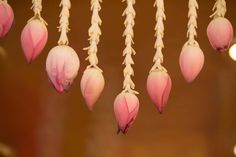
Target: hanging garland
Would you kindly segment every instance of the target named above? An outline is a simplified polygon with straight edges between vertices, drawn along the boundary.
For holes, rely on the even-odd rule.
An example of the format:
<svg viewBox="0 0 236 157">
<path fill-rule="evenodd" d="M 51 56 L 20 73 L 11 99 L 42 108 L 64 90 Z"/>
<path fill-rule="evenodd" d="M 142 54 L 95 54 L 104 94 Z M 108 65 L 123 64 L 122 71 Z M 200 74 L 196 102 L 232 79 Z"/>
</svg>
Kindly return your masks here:
<svg viewBox="0 0 236 157">
<path fill-rule="evenodd" d="M 187 82 L 192 82 L 197 76 L 200 72 L 203 66 L 204 62 L 204 55 L 198 43 L 195 38 L 197 35 L 197 30 L 196 32 L 197 24 L 197 13 L 198 5 L 197 0 L 189 0 L 189 5 L 188 3 L 189 10 L 188 15 L 189 19 L 188 24 L 188 29 L 187 34 L 188 40 L 184 45 L 181 52 L 179 60 L 181 71 L 184 77 Z"/>
<path fill-rule="evenodd" d="M 136 118 L 139 110 L 139 100 L 137 96 L 138 92 L 135 89 L 135 84 L 132 79 L 134 72 L 133 66 L 134 62 L 133 57 L 136 53 L 133 47 L 134 30 L 136 13 L 134 8 L 135 0 L 121 0 L 127 4 L 123 14 L 125 18 L 124 24 L 125 28 L 123 35 L 125 38 L 125 47 L 123 53 L 124 58 L 123 65 L 125 66 L 123 72 L 124 78 L 123 85 L 123 89 L 121 93 L 116 96 L 114 103 L 114 111 L 116 120 L 118 124 L 118 129 L 117 133 L 121 133 L 125 134 Z M 47 57 L 46 64 L 46 71 L 51 82 L 57 91 L 61 93 L 67 91 L 77 76 L 80 65 L 79 57 L 73 48 L 69 46 L 69 40 L 67 35 L 69 31 L 69 21 L 71 4 L 70 0 L 61 0 L 60 7 L 62 7 L 58 29 L 60 33 L 60 36 L 56 46 L 50 50 Z M 101 6 L 102 0 L 90 0 L 91 10 L 92 14 L 91 19 L 91 25 L 88 30 L 88 36 L 89 46 L 83 49 L 88 53 L 87 59 L 89 64 L 83 74 L 80 84 L 81 88 L 81 92 L 86 102 L 88 109 L 92 110 L 95 104 L 99 98 L 104 88 L 105 82 L 103 75 L 103 71 L 98 66 L 99 61 L 97 55 L 98 51 L 98 47 L 102 33 L 101 29 L 102 21 L 99 14 L 101 10 Z M 164 59 L 163 53 L 164 45 L 163 41 L 165 28 L 163 23 L 166 19 L 164 3 L 164 0 L 155 0 L 154 7 L 156 7 L 155 22 L 156 20 L 155 31 L 156 40 L 154 45 L 155 53 L 153 60 L 154 64 L 150 70 L 147 80 L 147 91 L 152 101 L 161 114 L 167 103 L 172 86 L 172 82 L 167 70 L 163 65 Z M 199 74 L 204 64 L 204 55 L 196 39 L 197 35 L 197 11 L 199 7 L 196 0 L 188 0 L 188 21 L 187 40 L 182 49 L 179 59 L 179 63 L 182 74 L 187 82 L 192 82 Z M 47 22 L 41 17 L 42 7 L 42 0 L 32 0 L 32 9 L 34 13 L 33 17 L 29 19 L 21 34 L 21 45 L 28 64 L 36 59 L 43 50 L 47 42 L 48 37 Z M 231 22 L 225 16 L 227 9 L 225 0 L 216 0 L 211 17 L 212 19 L 207 28 L 207 36 L 213 48 L 220 52 L 226 52 L 228 49 L 233 39 L 233 28 Z M 14 18 L 13 10 L 6 0 L 0 0 L 0 38 L 5 37 L 12 25 Z"/>
<path fill-rule="evenodd" d="M 164 20 L 166 20 L 164 4 L 164 0 L 156 0 L 154 5 L 157 9 L 156 14 L 156 18 L 155 35 L 156 39 L 155 46 L 154 46 L 156 50 L 154 58 L 153 57 L 154 64 L 149 73 L 149 75 L 147 79 L 147 90 L 150 97 L 152 101 L 156 106 L 160 113 L 162 113 L 164 108 L 167 103 L 168 99 L 171 89 L 172 84 L 171 79 L 167 71 L 162 65 L 164 59 L 163 57 L 162 50 L 164 47 L 163 39 L 164 35 Z"/>
<path fill-rule="evenodd" d="M 21 43 L 23 50 L 25 56 L 28 63 L 30 63 L 38 57 L 42 51 L 45 46 L 47 42 L 48 36 L 48 31 L 46 27 L 47 23 L 45 21 L 41 16 L 42 6 L 42 0 L 32 0 L 32 4 L 33 4 L 31 8 L 34 12 L 34 16 L 29 20 L 28 21 L 21 34 Z"/>
<path fill-rule="evenodd" d="M 102 74 L 102 70 L 97 66 L 98 62 L 97 51 L 98 53 L 98 46 L 100 39 L 101 31 L 100 27 L 102 23 L 102 21 L 99 15 L 99 10 L 100 12 L 101 8 L 100 2 L 102 2 L 102 0 L 91 0 L 91 8 L 92 14 L 91 21 L 91 25 L 88 31 L 89 37 L 89 43 L 90 43 L 89 47 L 83 49 L 88 51 L 88 57 L 85 59 L 88 60 L 90 64 L 85 70 L 81 80 L 81 91 L 84 98 L 89 109 L 92 110 L 95 103 L 98 99 L 102 92 L 105 84 L 105 82 L 104 78 Z"/>
<path fill-rule="evenodd" d="M 213 18 L 211 22 L 209 24 L 207 28 L 207 35 L 210 42 L 210 43 L 214 49 L 222 53 L 227 51 L 229 48 L 229 47 L 233 40 L 233 28 L 231 23 L 227 18 L 226 20 L 225 15 L 227 10 L 226 5 L 226 1 L 224 0 L 216 0 L 215 4 L 213 8 L 214 13 L 209 17 Z"/>
<path fill-rule="evenodd" d="M 125 38 L 125 44 L 126 46 L 123 52 L 123 56 L 125 56 L 124 62 L 123 63 L 125 66 L 123 73 L 124 75 L 123 87 L 123 91 L 117 96 L 114 102 L 114 109 L 115 115 L 118 125 L 118 129 L 117 133 L 122 132 L 123 134 L 127 133 L 128 130 L 131 125 L 135 119 L 138 113 L 139 107 L 139 101 L 136 95 L 134 95 L 139 93 L 135 90 L 135 85 L 131 78 L 133 75 L 134 77 L 134 71 L 132 67 L 132 64 L 134 64 L 132 57 L 136 53 L 132 46 L 134 42 L 133 43 L 134 32 L 133 28 L 135 24 L 134 18 L 135 20 L 136 13 L 133 7 L 135 3 L 135 0 L 124 0 L 122 1 L 127 3 L 127 6 L 122 16 L 126 16 L 125 23 L 124 21 L 125 29 L 123 35 Z"/>
<path fill-rule="evenodd" d="M 62 7 L 62 10 L 60 14 L 60 21 L 59 32 L 61 33 L 58 42 L 58 46 L 57 46 L 50 50 L 50 51 L 47 57 L 46 64 L 46 70 L 51 81 L 56 90 L 61 93 L 68 90 L 73 81 L 77 75 L 79 69 L 80 63 L 78 56 L 75 51 L 74 49 L 69 46 L 68 47 L 69 41 L 67 35 L 70 29 L 69 28 L 69 18 L 70 14 L 69 10 L 71 6 L 70 0 L 61 0 L 60 6 Z"/>
</svg>

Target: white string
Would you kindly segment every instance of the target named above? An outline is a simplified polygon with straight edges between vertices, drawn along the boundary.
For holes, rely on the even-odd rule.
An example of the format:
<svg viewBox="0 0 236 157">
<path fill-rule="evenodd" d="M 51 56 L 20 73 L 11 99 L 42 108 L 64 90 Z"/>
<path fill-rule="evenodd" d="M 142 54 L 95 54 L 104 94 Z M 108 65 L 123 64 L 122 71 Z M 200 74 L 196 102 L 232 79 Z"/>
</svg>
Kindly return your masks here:
<svg viewBox="0 0 236 157">
<path fill-rule="evenodd" d="M 91 25 L 88 31 L 89 37 L 89 47 L 83 49 L 88 51 L 88 57 L 85 59 L 88 60 L 90 64 L 87 68 L 95 67 L 96 68 L 102 72 L 102 70 L 97 66 L 98 62 L 97 54 L 98 50 L 98 45 L 100 40 L 100 36 L 102 33 L 100 27 L 102 23 L 102 21 L 99 15 L 99 11 L 101 10 L 101 5 L 99 4 L 103 1 L 101 0 L 91 0 L 91 10 L 92 12 Z"/>
<path fill-rule="evenodd" d="M 167 72 L 167 70 L 161 65 L 163 62 L 163 57 L 162 50 L 164 47 L 163 39 L 164 35 L 164 20 L 166 20 L 164 4 L 164 0 L 156 0 L 153 6 L 157 8 L 156 15 L 155 35 L 156 39 L 154 47 L 156 50 L 155 55 L 153 59 L 154 64 L 150 71 L 151 72 L 158 70 L 164 71 Z"/>
<path fill-rule="evenodd" d="M 61 32 L 60 37 L 58 43 L 60 45 L 68 45 L 69 43 L 68 36 L 67 38 L 67 33 L 68 33 L 70 29 L 69 28 L 69 21 L 70 13 L 69 11 L 71 7 L 71 3 L 70 0 L 61 0 L 60 7 L 62 7 L 62 10 L 60 14 L 60 26 L 58 27 L 59 29 L 60 34 Z"/>
<path fill-rule="evenodd" d="M 32 7 L 31 8 L 34 12 L 34 16 L 29 20 L 27 21 L 29 22 L 35 19 L 37 19 L 44 23 L 46 25 L 47 25 L 46 21 L 41 17 L 42 5 L 42 0 L 32 0 Z"/>
<path fill-rule="evenodd" d="M 215 4 L 214 5 L 212 10 L 214 13 L 210 16 L 211 18 L 224 17 L 227 11 L 226 2 L 225 0 L 216 0 Z"/>
<path fill-rule="evenodd" d="M 32 4 L 33 4 L 31 8 L 34 12 L 36 17 L 37 14 L 38 15 L 40 16 L 42 9 L 42 0 L 32 0 Z"/>
<path fill-rule="evenodd" d="M 135 5 L 135 0 L 123 0 L 123 2 L 125 1 L 127 2 L 127 6 L 124 12 L 123 11 L 123 16 L 126 16 L 125 23 L 124 21 L 125 29 L 123 35 L 125 38 L 125 44 L 126 46 L 123 52 L 123 56 L 125 56 L 123 63 L 125 66 L 123 73 L 124 73 L 123 92 L 127 92 L 137 94 L 139 93 L 133 89 L 135 89 L 135 85 L 131 78 L 133 75 L 134 77 L 134 71 L 132 67 L 132 66 L 134 63 L 133 58 L 132 60 L 132 55 L 135 55 L 136 53 L 134 49 L 132 48 L 132 44 L 134 44 L 133 39 L 134 35 L 134 31 L 133 28 L 135 24 L 134 18 L 135 20 L 136 13 L 133 7 L 134 3 Z"/>
<path fill-rule="evenodd" d="M 195 38 L 197 35 L 197 30 L 196 32 L 197 26 L 197 10 L 199 7 L 197 1 L 198 0 L 189 0 L 189 4 L 188 5 L 189 9 L 188 16 L 189 19 L 188 24 L 188 29 L 187 34 L 188 40 L 185 45 L 198 46 L 200 45 L 198 43 L 195 39 Z"/>
</svg>

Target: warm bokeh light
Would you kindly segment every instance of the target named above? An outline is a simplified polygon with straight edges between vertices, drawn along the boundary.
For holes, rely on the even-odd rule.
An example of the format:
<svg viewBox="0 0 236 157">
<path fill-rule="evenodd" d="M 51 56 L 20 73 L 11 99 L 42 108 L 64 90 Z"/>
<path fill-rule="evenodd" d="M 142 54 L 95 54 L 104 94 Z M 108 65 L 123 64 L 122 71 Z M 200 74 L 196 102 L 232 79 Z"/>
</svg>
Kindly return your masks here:
<svg viewBox="0 0 236 157">
<path fill-rule="evenodd" d="M 235 144 L 234 148 L 233 152 L 234 150 L 234 154 L 236 157 L 236 146 Z"/>
<path fill-rule="evenodd" d="M 235 61 L 236 61 L 236 43 L 232 45 L 229 50 L 229 54 L 231 58 Z"/>
</svg>

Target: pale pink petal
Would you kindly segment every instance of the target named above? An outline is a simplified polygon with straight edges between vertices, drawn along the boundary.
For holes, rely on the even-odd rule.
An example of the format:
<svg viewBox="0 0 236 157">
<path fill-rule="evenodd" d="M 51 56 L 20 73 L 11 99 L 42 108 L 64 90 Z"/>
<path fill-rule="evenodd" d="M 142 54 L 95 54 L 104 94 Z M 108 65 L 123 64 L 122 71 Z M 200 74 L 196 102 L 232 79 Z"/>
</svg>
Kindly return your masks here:
<svg viewBox="0 0 236 157">
<path fill-rule="evenodd" d="M 8 3 L 2 2 L 0 4 L 0 38 L 3 38 L 9 31 L 12 25 L 14 19 L 14 15 L 13 11 L 11 7 Z"/>
<path fill-rule="evenodd" d="M 86 69 L 82 77 L 81 82 L 81 90 L 82 94 L 85 99 L 87 105 L 90 110 L 92 110 L 95 103 L 98 99 L 101 94 L 102 90 L 103 90 L 105 83 L 104 76 L 103 78 L 102 72 L 95 68 L 88 68 L 90 69 Z"/>
<path fill-rule="evenodd" d="M 73 82 L 78 73 L 80 62 L 78 57 L 76 53 L 72 48 L 68 46 L 63 45 L 61 46 L 57 46 L 52 49 L 51 50 L 48 55 L 46 62 L 46 70 L 51 81 L 54 86 L 58 92 L 63 92 L 67 90 Z"/>
<path fill-rule="evenodd" d="M 207 35 L 209 40 L 211 44 L 214 49 L 219 51 L 220 52 L 226 52 L 228 49 L 233 39 L 233 29 L 232 25 L 229 20 L 223 17 L 219 17 L 214 19 L 209 23 L 209 24 L 207 28 Z"/>
<path fill-rule="evenodd" d="M 114 104 L 114 110 L 116 119 L 118 123 L 118 134 L 120 131 L 125 134 L 128 130 L 129 128 L 132 124 L 136 117 L 138 113 L 139 107 L 139 101 L 135 94 L 129 93 L 120 93 L 116 98 Z"/>
<path fill-rule="evenodd" d="M 201 70 L 204 64 L 204 55 L 201 49 L 197 46 L 184 46 L 182 50 L 180 55 L 179 62 L 181 70 L 182 73 L 186 81 L 190 83 L 191 82 L 197 77 Z"/>
<path fill-rule="evenodd" d="M 21 43 L 23 50 L 23 51 L 28 62 L 31 63 L 42 51 L 46 44 L 48 37 L 48 33 L 47 29 L 45 25 L 42 21 L 36 19 L 27 23 L 27 24 L 24 28 L 21 35 Z"/>
<path fill-rule="evenodd" d="M 161 114 L 163 112 L 163 108 L 164 108 L 168 100 L 172 85 L 171 80 L 169 76 L 166 72 L 162 71 L 157 71 L 155 72 L 151 72 L 148 77 L 147 82 L 147 90 L 150 97 L 153 103 L 155 104 Z"/>
</svg>

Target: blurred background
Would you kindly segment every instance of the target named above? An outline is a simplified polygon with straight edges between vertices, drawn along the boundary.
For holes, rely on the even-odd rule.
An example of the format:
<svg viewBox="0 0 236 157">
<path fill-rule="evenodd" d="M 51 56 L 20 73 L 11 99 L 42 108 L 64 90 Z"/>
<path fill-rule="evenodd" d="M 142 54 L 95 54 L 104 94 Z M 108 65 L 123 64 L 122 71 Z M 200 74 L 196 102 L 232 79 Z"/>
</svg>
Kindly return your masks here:
<svg viewBox="0 0 236 157">
<path fill-rule="evenodd" d="M 169 101 L 163 115 L 160 115 L 148 97 L 146 90 L 146 79 L 152 64 L 152 59 L 154 55 L 154 40 L 155 10 L 153 6 L 154 1 L 148 0 L 137 0 L 135 7 L 137 13 L 135 29 L 135 49 L 138 53 L 134 58 L 135 63 L 134 67 L 135 73 L 134 81 L 139 92 L 140 105 L 140 112 L 134 124 L 130 129 L 127 135 L 116 135 L 117 126 L 113 112 L 113 102 L 117 94 L 121 92 L 123 79 L 122 52 L 124 48 L 124 39 L 122 35 L 124 29 L 122 13 L 127 5 L 119 0 L 105 0 L 102 4 L 101 17 L 103 21 L 101 41 L 99 45 L 99 65 L 103 69 L 106 82 L 105 89 L 95 107 L 93 112 L 89 112 L 81 95 L 80 88 L 80 82 L 81 76 L 88 63 L 85 59 L 88 53 L 81 50 L 88 45 L 88 36 L 87 31 L 90 25 L 90 0 L 72 0 L 72 5 L 70 23 L 71 32 L 69 34 L 70 46 L 76 50 L 81 60 L 81 65 L 78 76 L 69 92 L 64 94 L 58 94 L 49 82 L 45 70 L 45 60 L 50 49 L 56 45 L 59 35 L 57 29 L 60 11 L 59 0 L 43 1 L 43 10 L 42 15 L 48 23 L 49 39 L 46 48 L 36 61 L 31 64 L 27 64 L 20 46 L 20 34 L 28 19 L 32 17 L 34 13 L 30 10 L 31 2 L 24 0 L 8 0 L 15 12 L 15 23 L 6 38 L 0 40 L 0 142 L 9 146 L 17 157 L 68 157 L 72 156 L 89 157 L 154 157 L 158 156 L 165 157 L 233 157 L 236 141 L 236 62 L 231 59 L 227 53 L 219 54 L 211 48 L 206 35 L 206 30 L 215 0 L 199 0 L 198 41 L 205 55 L 205 65 L 198 78 L 191 84 L 187 84 L 181 75 L 178 60 L 181 49 L 186 40 L 188 4 L 187 0 L 165 1 L 167 20 L 165 24 L 165 35 L 164 64 L 172 78 L 173 86 Z M 226 16 L 236 28 L 236 0 L 227 0 L 228 11 Z"/>
</svg>

